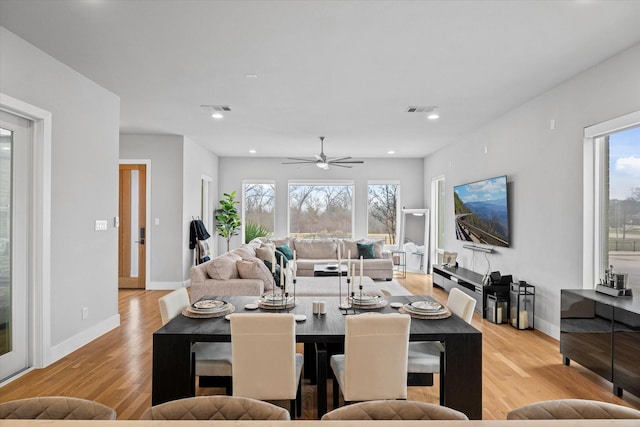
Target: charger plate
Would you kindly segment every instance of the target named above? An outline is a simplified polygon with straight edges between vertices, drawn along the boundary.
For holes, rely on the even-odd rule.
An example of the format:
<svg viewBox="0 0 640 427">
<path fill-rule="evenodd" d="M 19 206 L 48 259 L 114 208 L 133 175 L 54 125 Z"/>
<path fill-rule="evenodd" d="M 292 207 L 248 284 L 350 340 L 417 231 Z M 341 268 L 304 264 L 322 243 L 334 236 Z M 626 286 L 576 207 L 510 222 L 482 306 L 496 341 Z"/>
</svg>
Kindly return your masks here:
<svg viewBox="0 0 640 427">
<path fill-rule="evenodd" d="M 257 303 L 259 308 L 269 310 L 276 310 L 287 309 L 295 307 L 299 302 L 297 298 L 296 299 L 290 298 L 287 302 L 287 304 L 269 302 L 260 298 Z"/>
<path fill-rule="evenodd" d="M 190 306 L 188 306 L 182 311 L 182 315 L 191 318 L 208 318 L 223 317 L 234 312 L 236 307 L 229 303 L 227 309 L 211 312 L 206 312 L 199 311 L 195 309 Z"/>
<path fill-rule="evenodd" d="M 418 311 L 414 310 L 410 304 L 405 304 L 404 306 L 398 309 L 398 312 L 405 314 L 409 314 L 411 317 L 421 319 L 442 319 L 450 317 L 452 313 L 448 307 L 444 306 L 442 310 L 435 312 L 430 312 Z"/>
</svg>

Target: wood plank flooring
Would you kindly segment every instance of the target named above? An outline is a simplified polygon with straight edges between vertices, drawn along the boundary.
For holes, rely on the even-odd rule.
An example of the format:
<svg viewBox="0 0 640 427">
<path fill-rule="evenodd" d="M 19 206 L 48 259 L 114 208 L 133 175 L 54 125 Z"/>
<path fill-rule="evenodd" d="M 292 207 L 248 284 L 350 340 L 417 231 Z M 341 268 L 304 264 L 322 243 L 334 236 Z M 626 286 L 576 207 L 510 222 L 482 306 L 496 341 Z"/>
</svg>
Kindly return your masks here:
<svg viewBox="0 0 640 427">
<path fill-rule="evenodd" d="M 119 290 L 119 310 L 122 325 L 48 367 L 32 371 L 0 388 L 0 402 L 34 396 L 57 395 L 72 396 L 95 400 L 116 409 L 119 419 L 138 419 L 151 402 L 152 333 L 162 325 L 156 300 L 168 291 Z M 537 331 L 519 331 L 506 324 L 495 325 L 474 314 L 473 326 L 483 332 L 483 419 L 505 419 L 508 411 L 522 405 L 541 400 L 567 398 L 580 398 L 606 401 L 640 409 L 640 398 L 627 393 L 620 399 L 611 392 L 612 384 L 573 362 L 569 367 L 563 365 L 557 341 Z M 406 279 L 396 279 L 413 293 L 430 295 L 442 302 L 446 302 L 447 294 L 438 288 L 432 289 L 431 276 L 408 274 Z M 316 418 L 315 387 L 307 383 L 303 385 L 303 419 Z M 409 399 L 438 403 L 438 388 L 436 379 L 434 387 L 409 387 Z M 220 394 L 225 390 L 212 388 L 198 389 L 197 395 Z"/>
</svg>

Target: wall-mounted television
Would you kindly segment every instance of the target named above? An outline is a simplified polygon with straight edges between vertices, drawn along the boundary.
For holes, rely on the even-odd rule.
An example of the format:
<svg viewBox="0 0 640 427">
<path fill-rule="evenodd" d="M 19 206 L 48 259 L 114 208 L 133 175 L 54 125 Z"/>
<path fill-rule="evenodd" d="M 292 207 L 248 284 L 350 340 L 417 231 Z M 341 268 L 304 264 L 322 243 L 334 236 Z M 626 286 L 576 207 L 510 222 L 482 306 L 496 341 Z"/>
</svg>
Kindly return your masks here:
<svg viewBox="0 0 640 427">
<path fill-rule="evenodd" d="M 456 238 L 460 240 L 489 245 L 506 247 L 510 245 L 508 204 L 507 191 L 507 179 L 505 175 L 465 184 L 454 186 L 454 203 Z"/>
</svg>

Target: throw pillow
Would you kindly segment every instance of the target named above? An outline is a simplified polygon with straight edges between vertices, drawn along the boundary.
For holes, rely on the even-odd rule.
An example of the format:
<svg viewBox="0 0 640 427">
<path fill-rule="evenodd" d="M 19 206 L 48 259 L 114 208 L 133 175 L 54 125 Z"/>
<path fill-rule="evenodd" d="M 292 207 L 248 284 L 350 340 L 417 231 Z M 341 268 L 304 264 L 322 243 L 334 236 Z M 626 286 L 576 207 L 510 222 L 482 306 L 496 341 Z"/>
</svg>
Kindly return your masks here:
<svg viewBox="0 0 640 427">
<path fill-rule="evenodd" d="M 378 259 L 382 258 L 382 252 L 384 248 L 384 240 L 380 239 L 382 240 L 360 240 L 359 243 L 373 244 L 374 252 L 374 256 L 377 260 Z"/>
<path fill-rule="evenodd" d="M 280 246 L 275 247 L 277 248 L 275 249 L 278 250 L 284 254 L 288 260 L 292 260 L 293 258 L 293 252 L 291 248 L 290 248 L 288 244 L 284 244 Z"/>
<path fill-rule="evenodd" d="M 253 259 L 241 260 L 236 263 L 239 276 L 243 279 L 259 279 L 263 281 L 265 291 L 269 290 L 273 290 L 275 283 L 271 272 L 267 267 L 264 262 L 254 257 Z"/>
<path fill-rule="evenodd" d="M 279 266 L 281 265 L 286 267 L 289 261 L 285 254 L 281 251 L 277 249 L 275 251 L 275 255 L 276 261 Z"/>
<path fill-rule="evenodd" d="M 258 248 L 257 247 L 255 251 L 256 253 L 256 257 L 264 261 L 268 261 L 272 262 L 275 257 L 274 249 L 273 248 L 269 246 L 263 245 L 262 247 Z"/>
<path fill-rule="evenodd" d="M 207 272 L 210 278 L 218 280 L 225 280 L 239 278 L 236 265 L 236 261 L 240 260 L 241 257 L 230 253 L 226 253 L 211 260 L 207 265 Z"/>
<path fill-rule="evenodd" d="M 358 258 L 358 255 L 357 240 L 349 239 L 343 239 L 342 242 L 342 254 L 343 258 L 347 259 L 349 253 L 351 254 L 351 258 L 353 259 Z"/>
<path fill-rule="evenodd" d="M 364 259 L 373 259 L 375 258 L 374 247 L 373 243 L 357 243 L 358 253 L 358 258 L 362 257 Z"/>
<path fill-rule="evenodd" d="M 275 272 L 274 272 L 272 263 L 270 261 L 264 260 L 263 263 L 264 263 L 268 270 L 272 275 L 272 277 L 275 283 L 275 286 L 279 287 L 281 286 L 280 281 L 281 267 L 278 263 L 275 267 Z"/>
</svg>

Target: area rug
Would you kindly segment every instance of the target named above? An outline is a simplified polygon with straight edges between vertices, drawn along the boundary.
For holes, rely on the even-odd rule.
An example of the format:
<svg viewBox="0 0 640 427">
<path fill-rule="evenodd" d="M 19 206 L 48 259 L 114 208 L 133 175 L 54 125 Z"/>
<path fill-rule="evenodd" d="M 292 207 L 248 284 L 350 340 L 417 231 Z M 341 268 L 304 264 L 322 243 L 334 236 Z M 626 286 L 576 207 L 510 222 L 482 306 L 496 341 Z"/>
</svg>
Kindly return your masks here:
<svg viewBox="0 0 640 427">
<path fill-rule="evenodd" d="M 296 296 L 338 296 L 340 292 L 339 283 L 339 279 L 336 275 L 335 277 L 298 277 L 296 285 Z M 413 295 L 395 280 L 387 281 L 383 280 L 379 281 L 375 281 L 368 277 L 363 277 L 363 292 L 374 291 L 382 292 L 389 295 Z M 341 281 L 342 285 L 342 294 L 347 296 L 348 292 L 346 279 L 344 276 Z M 360 279 L 356 277 L 356 291 L 359 292 L 358 284 Z"/>
</svg>

